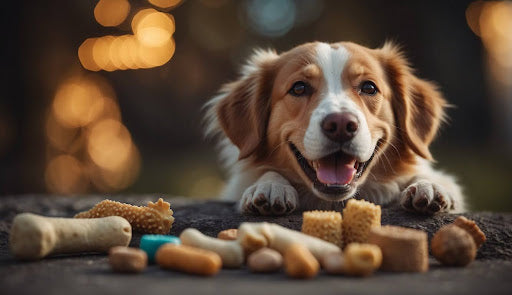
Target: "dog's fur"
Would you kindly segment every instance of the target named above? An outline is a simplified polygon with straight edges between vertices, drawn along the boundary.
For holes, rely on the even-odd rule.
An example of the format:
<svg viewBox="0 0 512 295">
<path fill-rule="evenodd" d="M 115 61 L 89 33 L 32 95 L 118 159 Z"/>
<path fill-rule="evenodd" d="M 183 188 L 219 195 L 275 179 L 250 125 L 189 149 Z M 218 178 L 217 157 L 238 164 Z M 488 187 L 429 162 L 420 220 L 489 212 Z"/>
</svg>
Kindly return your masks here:
<svg viewBox="0 0 512 295">
<path fill-rule="evenodd" d="M 398 47 L 388 42 L 382 48 L 371 49 L 349 42 L 330 44 L 316 42 L 302 45 L 280 55 L 270 50 L 257 50 L 243 68 L 240 79 L 223 87 L 218 95 L 206 104 L 207 135 L 219 138 L 221 159 L 229 171 L 229 180 L 223 195 L 227 200 L 238 200 L 241 212 L 261 214 L 285 214 L 295 210 L 327 209 L 338 210 L 343 206 L 343 201 L 351 197 L 362 198 L 383 205 L 396 201 L 406 210 L 430 214 L 442 211 L 461 212 L 466 209 L 460 189 L 453 177 L 431 168 L 432 156 L 428 148 L 443 120 L 447 104 L 433 83 L 417 78 Z M 351 158 L 350 164 L 356 168 L 368 161 L 366 169 L 347 183 L 326 184 L 306 173 L 305 164 L 300 162 L 306 160 L 310 167 L 318 167 L 318 161 L 335 153 Z M 340 112 L 349 113 L 358 121 L 357 133 L 349 140 L 336 142 L 328 138 L 320 125 L 327 115 Z M 365 80 L 376 84 L 377 93 L 370 95 L 362 92 L 361 85 Z M 297 81 L 305 82 L 306 91 L 298 96 L 293 88 Z"/>
</svg>

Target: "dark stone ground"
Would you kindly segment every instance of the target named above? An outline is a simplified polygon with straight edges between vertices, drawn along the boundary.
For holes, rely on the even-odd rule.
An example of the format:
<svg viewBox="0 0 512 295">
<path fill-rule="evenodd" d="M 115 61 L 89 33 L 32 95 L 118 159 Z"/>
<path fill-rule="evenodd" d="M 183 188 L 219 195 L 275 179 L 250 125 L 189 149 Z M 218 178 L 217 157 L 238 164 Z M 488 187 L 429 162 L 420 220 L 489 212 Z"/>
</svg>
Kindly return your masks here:
<svg viewBox="0 0 512 295">
<path fill-rule="evenodd" d="M 111 272 L 105 255 L 95 254 L 53 257 L 34 262 L 18 262 L 10 255 L 8 247 L 8 235 L 12 219 L 20 212 L 31 212 L 48 216 L 72 217 L 76 212 L 86 210 L 105 198 L 100 196 L 66 197 L 52 197 L 41 195 L 0 197 L 0 294 L 190 294 L 201 293 L 224 294 L 311 294 L 316 293 L 324 294 L 510 294 L 512 289 L 512 213 L 493 213 L 483 212 L 462 214 L 476 222 L 487 235 L 487 241 L 479 251 L 476 261 L 466 268 L 444 267 L 431 258 L 430 271 L 424 274 L 379 272 L 368 278 L 356 278 L 321 274 L 313 280 L 306 281 L 290 279 L 282 272 L 274 274 L 252 274 L 245 268 L 234 270 L 222 270 L 219 275 L 209 278 L 198 277 L 159 269 L 156 265 L 149 266 L 144 273 L 136 275 L 119 274 Z M 213 237 L 218 231 L 229 228 L 236 228 L 243 221 L 270 221 L 295 229 L 300 229 L 302 219 L 301 214 L 279 217 L 242 216 L 234 212 L 234 204 L 215 201 L 201 202 L 180 198 L 164 198 L 171 203 L 176 220 L 170 233 L 177 236 L 186 227 L 194 227 Z M 429 233 L 429 237 L 443 225 L 454 220 L 457 215 L 443 214 L 429 217 L 410 214 L 396 208 L 384 208 L 382 214 L 382 224 L 391 224 L 421 229 Z M 116 196 L 111 199 L 144 206 L 148 200 L 155 201 L 159 196 L 138 195 L 134 196 Z M 140 234 L 134 234 L 131 245 L 137 247 L 140 239 Z"/>
</svg>

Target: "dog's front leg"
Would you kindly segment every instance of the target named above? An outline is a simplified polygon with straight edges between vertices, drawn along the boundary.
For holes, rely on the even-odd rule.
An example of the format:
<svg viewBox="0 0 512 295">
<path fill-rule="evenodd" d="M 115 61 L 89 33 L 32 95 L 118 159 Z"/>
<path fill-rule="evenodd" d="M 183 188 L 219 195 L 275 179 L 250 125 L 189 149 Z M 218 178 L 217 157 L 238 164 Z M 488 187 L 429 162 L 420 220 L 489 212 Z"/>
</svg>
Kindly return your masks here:
<svg viewBox="0 0 512 295">
<path fill-rule="evenodd" d="M 449 212 L 453 213 L 464 212 L 466 208 L 460 186 L 458 185 L 453 177 L 440 171 L 435 171 L 429 166 L 424 166 L 420 174 L 413 178 L 406 188 L 401 192 L 400 201 L 401 206 L 407 210 L 427 214 L 433 214 L 439 212 Z"/>
<path fill-rule="evenodd" d="M 246 213 L 266 215 L 282 215 L 290 213 L 294 211 L 298 204 L 298 194 L 295 188 L 282 176 L 278 173 L 271 171 L 265 173 L 252 185 L 246 189 L 238 205 L 241 212 Z"/>
</svg>

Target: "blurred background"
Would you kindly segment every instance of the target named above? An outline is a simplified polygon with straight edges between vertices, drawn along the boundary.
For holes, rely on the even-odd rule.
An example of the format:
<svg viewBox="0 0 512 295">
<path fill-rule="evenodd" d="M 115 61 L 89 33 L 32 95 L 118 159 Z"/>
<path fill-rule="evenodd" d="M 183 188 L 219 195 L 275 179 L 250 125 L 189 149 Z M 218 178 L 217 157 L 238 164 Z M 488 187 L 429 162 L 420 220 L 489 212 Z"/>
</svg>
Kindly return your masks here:
<svg viewBox="0 0 512 295">
<path fill-rule="evenodd" d="M 512 2 L 487 1 L 271 0 L 129 0 L 93 0 L 87 1 L 47 0 L 43 1 L 7 1 L 2 6 L 2 54 L 0 106 L 0 195 L 32 193 L 52 193 L 70 195 L 93 193 L 161 193 L 199 198 L 215 197 L 223 187 L 224 174 L 218 166 L 213 143 L 203 140 L 201 106 L 225 83 L 236 78 L 239 67 L 255 47 L 272 48 L 283 51 L 308 41 L 353 41 L 371 47 L 381 46 L 385 40 L 394 40 L 402 45 L 419 76 L 437 82 L 448 100 L 457 107 L 449 110 L 450 121 L 442 129 L 432 148 L 440 168 L 457 176 L 464 187 L 472 210 L 512 211 Z"/>
</svg>

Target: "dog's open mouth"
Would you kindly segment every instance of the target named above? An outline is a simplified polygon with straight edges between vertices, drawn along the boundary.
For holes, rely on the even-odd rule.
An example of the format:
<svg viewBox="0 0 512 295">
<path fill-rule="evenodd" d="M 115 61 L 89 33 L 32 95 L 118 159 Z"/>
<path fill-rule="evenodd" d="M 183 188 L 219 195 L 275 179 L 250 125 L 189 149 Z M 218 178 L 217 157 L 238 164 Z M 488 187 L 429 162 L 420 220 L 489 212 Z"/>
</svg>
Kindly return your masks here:
<svg viewBox="0 0 512 295">
<path fill-rule="evenodd" d="M 359 162 L 352 156 L 340 151 L 333 153 L 318 160 L 312 161 L 305 158 L 300 152 L 294 144 L 290 142 L 289 145 L 297 160 L 306 175 L 312 182 L 314 186 L 319 192 L 331 195 L 341 195 L 350 191 L 357 181 L 364 173 L 368 164 L 372 161 L 375 151 L 367 162 Z"/>
</svg>

